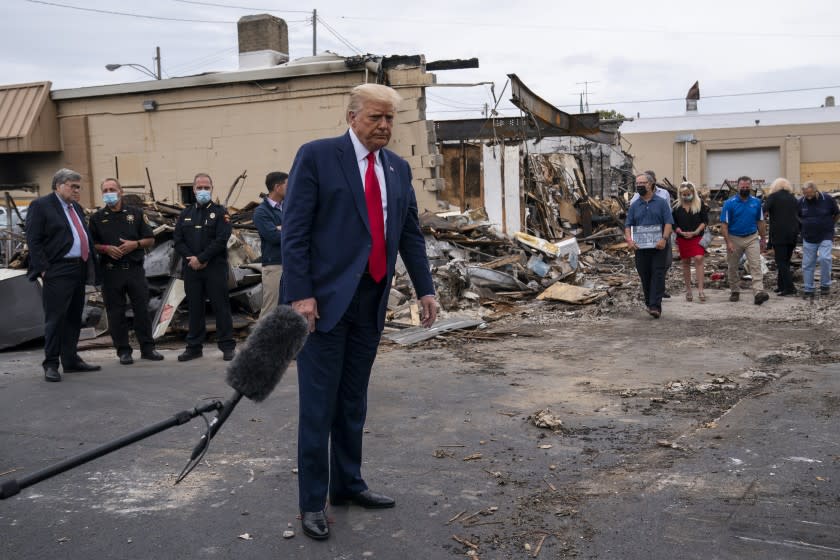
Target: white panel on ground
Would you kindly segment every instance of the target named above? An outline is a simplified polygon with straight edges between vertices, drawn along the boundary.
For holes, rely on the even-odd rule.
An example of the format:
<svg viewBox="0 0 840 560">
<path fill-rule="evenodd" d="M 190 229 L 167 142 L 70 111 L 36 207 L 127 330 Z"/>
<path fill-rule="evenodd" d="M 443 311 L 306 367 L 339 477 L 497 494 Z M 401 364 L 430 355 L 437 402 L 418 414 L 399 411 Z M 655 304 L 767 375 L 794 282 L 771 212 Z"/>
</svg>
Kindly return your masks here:
<svg viewBox="0 0 840 560">
<path fill-rule="evenodd" d="M 739 176 L 745 175 L 751 177 L 755 186 L 762 185 L 768 186 L 776 178 L 780 176 L 780 148 L 758 148 L 756 149 L 712 150 L 707 151 L 705 182 L 710 187 L 720 187 L 726 178 L 734 188 Z"/>
<path fill-rule="evenodd" d="M 505 203 L 504 208 L 506 229 L 504 231 L 509 235 L 521 231 L 520 212 L 520 164 L 519 145 L 507 146 L 504 149 L 504 197 Z"/>
<path fill-rule="evenodd" d="M 503 222 L 502 199 L 501 150 L 500 146 L 494 146 L 482 145 L 483 151 L 482 157 L 483 161 L 484 191 L 484 203 L 487 213 L 489 221 L 493 224 L 501 231 Z"/>
</svg>

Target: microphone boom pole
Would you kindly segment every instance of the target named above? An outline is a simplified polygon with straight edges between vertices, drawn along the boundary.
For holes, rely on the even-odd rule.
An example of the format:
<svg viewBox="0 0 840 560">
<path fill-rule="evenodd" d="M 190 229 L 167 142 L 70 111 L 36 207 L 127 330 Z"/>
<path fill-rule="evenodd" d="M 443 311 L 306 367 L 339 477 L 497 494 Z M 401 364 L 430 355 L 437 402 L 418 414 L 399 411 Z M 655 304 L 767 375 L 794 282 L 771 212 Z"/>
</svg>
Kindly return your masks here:
<svg viewBox="0 0 840 560">
<path fill-rule="evenodd" d="M 204 413 L 222 409 L 223 405 L 218 399 L 202 406 L 179 412 L 168 419 L 126 435 L 88 451 L 54 464 L 36 472 L 18 479 L 3 481 L 0 485 L 0 500 L 9 498 L 18 494 L 21 490 L 74 468 L 170 428 L 184 424 Z"/>
</svg>

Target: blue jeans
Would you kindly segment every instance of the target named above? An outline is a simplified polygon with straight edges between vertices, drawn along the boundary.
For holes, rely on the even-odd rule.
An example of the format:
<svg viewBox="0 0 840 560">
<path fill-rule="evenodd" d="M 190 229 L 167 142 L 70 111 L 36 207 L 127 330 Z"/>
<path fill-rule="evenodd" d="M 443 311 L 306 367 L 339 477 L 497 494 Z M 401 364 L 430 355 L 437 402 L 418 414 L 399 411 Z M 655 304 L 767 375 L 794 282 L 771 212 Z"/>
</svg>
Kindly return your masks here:
<svg viewBox="0 0 840 560">
<path fill-rule="evenodd" d="M 802 267 L 804 279 L 804 290 L 807 292 L 813 292 L 815 288 L 814 283 L 816 264 L 819 263 L 820 269 L 820 285 L 827 288 L 831 286 L 832 258 L 832 240 L 826 240 L 819 243 L 810 243 L 803 240 L 803 254 Z"/>
</svg>

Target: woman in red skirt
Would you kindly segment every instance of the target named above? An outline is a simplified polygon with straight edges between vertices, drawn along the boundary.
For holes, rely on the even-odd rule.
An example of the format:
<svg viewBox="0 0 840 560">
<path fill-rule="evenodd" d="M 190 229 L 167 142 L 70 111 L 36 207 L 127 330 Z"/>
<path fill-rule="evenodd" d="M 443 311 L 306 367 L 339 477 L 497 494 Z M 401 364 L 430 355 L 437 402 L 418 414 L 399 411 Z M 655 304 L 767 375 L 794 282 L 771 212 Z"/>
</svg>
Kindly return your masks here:
<svg viewBox="0 0 840 560">
<path fill-rule="evenodd" d="M 704 261 L 705 249 L 700 244 L 704 231 L 708 226 L 708 209 L 699 197 L 696 187 L 690 182 L 683 182 L 680 186 L 680 200 L 679 205 L 673 212 L 674 225 L 686 289 L 686 301 L 693 301 L 691 285 L 691 264 L 693 260 L 696 271 L 696 281 L 699 300 L 704 303 L 706 299 L 704 292 Z"/>
</svg>

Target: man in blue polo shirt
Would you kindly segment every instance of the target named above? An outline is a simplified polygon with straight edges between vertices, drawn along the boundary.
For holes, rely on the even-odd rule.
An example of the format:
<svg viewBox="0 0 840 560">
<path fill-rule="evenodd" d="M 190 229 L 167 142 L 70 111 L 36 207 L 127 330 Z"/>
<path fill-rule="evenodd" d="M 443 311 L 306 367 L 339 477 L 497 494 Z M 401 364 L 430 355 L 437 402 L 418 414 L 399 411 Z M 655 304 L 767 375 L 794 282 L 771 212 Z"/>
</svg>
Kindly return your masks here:
<svg viewBox="0 0 840 560">
<path fill-rule="evenodd" d="M 803 252 L 802 269 L 804 278 L 803 297 L 813 299 L 815 287 L 814 282 L 816 263 L 820 264 L 820 295 L 826 295 L 830 293 L 832 266 L 832 249 L 835 225 L 840 215 L 836 201 L 830 196 L 817 190 L 815 183 L 808 181 L 803 186 L 803 196 L 798 202 L 798 214 L 801 224 L 801 232 L 803 240 Z"/>
<path fill-rule="evenodd" d="M 728 277 L 731 292 L 729 301 L 738 302 L 740 294 L 740 284 L 739 265 L 742 254 L 746 253 L 749 269 L 752 279 L 752 288 L 754 295 L 754 303 L 759 306 L 770 298 L 764 290 L 760 258 L 761 252 L 766 249 L 766 229 L 761 202 L 758 198 L 751 195 L 752 179 L 746 175 L 738 178 L 738 194 L 731 197 L 723 205 L 720 216 L 722 233 L 727 245 Z"/>
<path fill-rule="evenodd" d="M 647 311 L 653 318 L 660 318 L 662 310 L 661 302 L 665 289 L 665 275 L 667 267 L 666 250 L 671 249 L 667 242 L 670 237 L 673 223 L 673 218 L 669 204 L 659 196 L 655 196 L 655 182 L 649 174 L 641 174 L 636 177 L 636 188 L 639 198 L 631 204 L 628 210 L 625 225 L 625 238 L 630 248 L 635 250 L 635 265 L 641 281 Z"/>
</svg>

